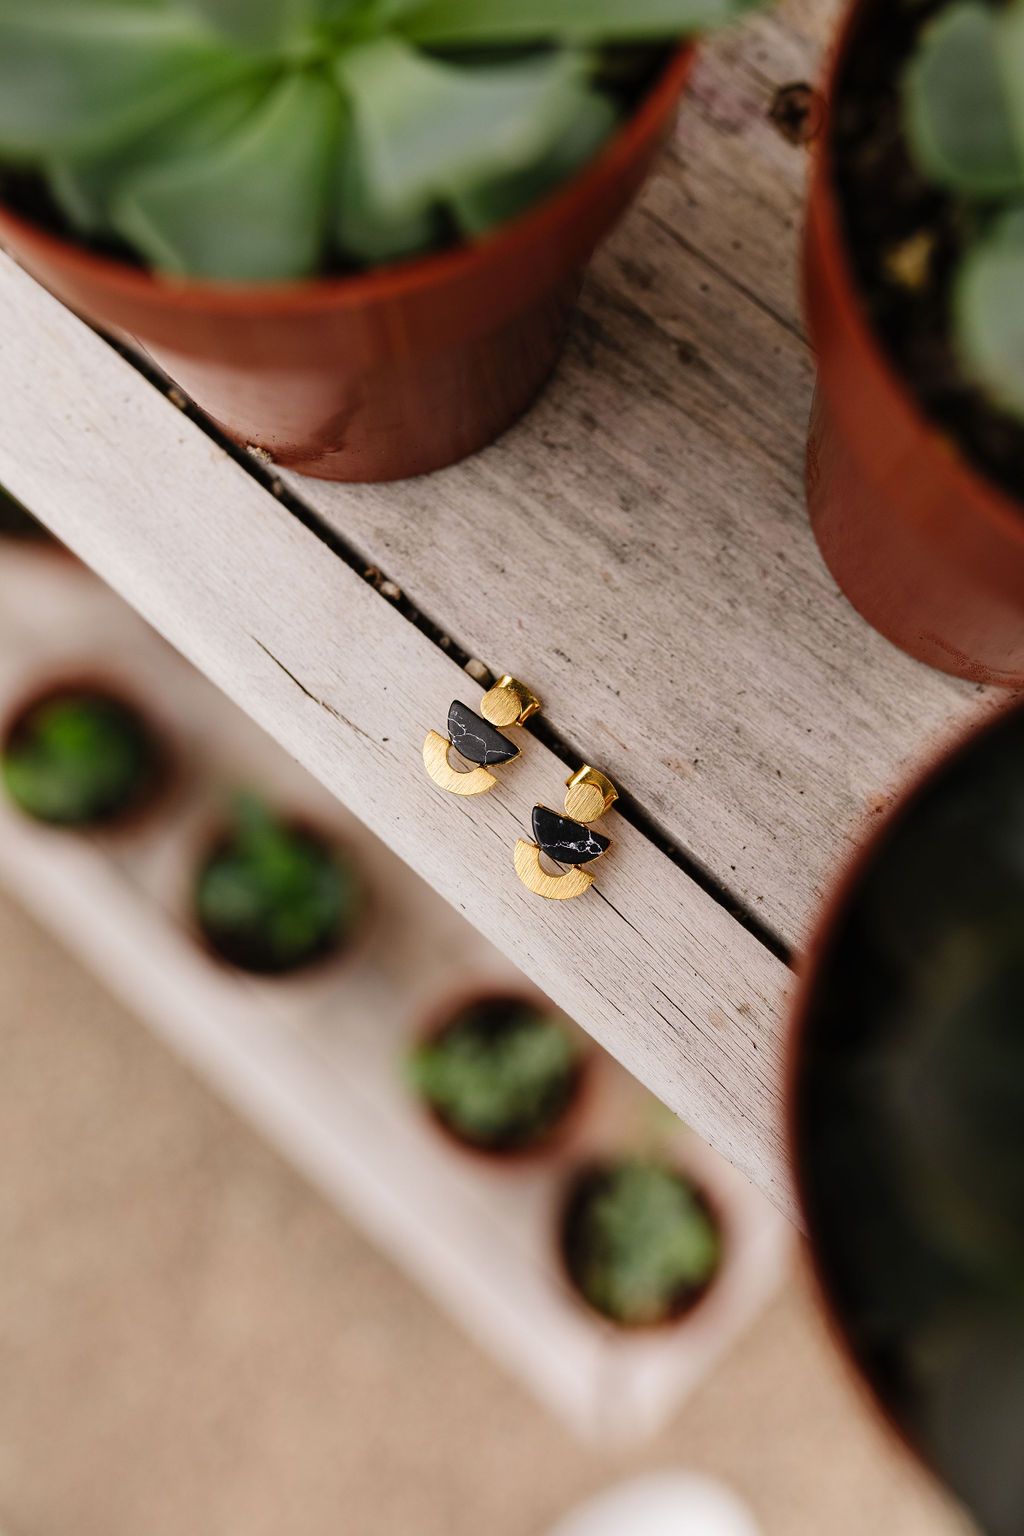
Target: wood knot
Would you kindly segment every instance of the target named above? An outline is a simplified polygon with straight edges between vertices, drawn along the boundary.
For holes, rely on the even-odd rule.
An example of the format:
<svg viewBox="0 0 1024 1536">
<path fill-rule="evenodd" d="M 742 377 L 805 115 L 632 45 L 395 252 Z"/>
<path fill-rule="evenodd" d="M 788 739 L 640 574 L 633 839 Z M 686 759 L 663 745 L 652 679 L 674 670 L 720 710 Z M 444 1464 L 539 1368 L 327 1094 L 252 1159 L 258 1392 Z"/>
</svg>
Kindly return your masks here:
<svg viewBox="0 0 1024 1536">
<path fill-rule="evenodd" d="M 797 146 L 807 145 L 820 135 L 825 121 L 825 98 L 806 82 L 795 82 L 779 88 L 776 92 L 769 110 L 769 118 L 781 135 L 790 143 Z"/>
</svg>

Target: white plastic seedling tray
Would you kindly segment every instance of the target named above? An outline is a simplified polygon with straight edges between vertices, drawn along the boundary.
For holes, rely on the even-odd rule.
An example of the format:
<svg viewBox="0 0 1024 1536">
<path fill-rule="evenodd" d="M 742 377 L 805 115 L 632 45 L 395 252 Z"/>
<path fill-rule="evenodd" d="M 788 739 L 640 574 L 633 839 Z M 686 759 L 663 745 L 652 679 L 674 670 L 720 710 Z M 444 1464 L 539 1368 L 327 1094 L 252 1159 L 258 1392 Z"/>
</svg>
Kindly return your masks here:
<svg viewBox="0 0 1024 1536">
<path fill-rule="evenodd" d="M 76 565 L 51 554 L 0 545 L 0 712 L 45 679 L 68 673 L 106 678 L 142 702 L 169 733 L 177 759 L 176 779 L 159 813 L 127 835 L 85 838 L 40 828 L 0 803 L 0 878 L 132 1009 L 345 1210 L 471 1334 L 585 1439 L 633 1442 L 655 1431 L 762 1307 L 781 1282 L 790 1246 L 789 1228 L 758 1193 L 602 1054 L 597 1061 L 589 1105 L 574 1142 L 553 1159 L 524 1169 L 495 1169 L 445 1143 L 403 1085 L 402 1060 L 418 1028 L 448 998 L 479 985 L 526 985 L 508 962 L 117 598 Z M 232 791 L 243 786 L 322 825 L 357 851 L 373 889 L 375 916 L 365 943 L 348 961 L 296 982 L 260 982 L 232 972 L 206 956 L 189 929 L 185 896 L 191 855 Z M 572 1166 L 589 1152 L 648 1145 L 652 1137 L 666 1141 L 703 1184 L 725 1220 L 728 1257 L 716 1286 L 690 1319 L 675 1328 L 627 1337 L 586 1312 L 564 1282 L 555 1241 L 560 1200 Z M 409 773 L 418 772 L 418 743 L 409 743 Z"/>
</svg>

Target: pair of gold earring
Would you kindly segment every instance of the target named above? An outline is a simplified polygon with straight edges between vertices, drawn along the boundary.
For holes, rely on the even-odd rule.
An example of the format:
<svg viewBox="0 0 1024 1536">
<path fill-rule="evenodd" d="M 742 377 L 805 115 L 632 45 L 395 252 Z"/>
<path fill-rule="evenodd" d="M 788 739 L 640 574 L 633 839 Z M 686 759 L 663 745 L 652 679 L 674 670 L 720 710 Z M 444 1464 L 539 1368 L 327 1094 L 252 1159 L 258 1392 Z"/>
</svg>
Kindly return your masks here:
<svg viewBox="0 0 1024 1536">
<path fill-rule="evenodd" d="M 564 815 L 540 805 L 534 808 L 532 820 L 534 840 L 518 839 L 512 860 L 519 879 L 532 893 L 551 900 L 573 899 L 584 894 L 593 883 L 593 875 L 586 867 L 604 854 L 611 844 L 608 838 L 593 830 L 591 824 L 607 813 L 619 795 L 609 778 L 586 764 L 568 778 Z M 514 678 L 505 674 L 483 697 L 480 716 L 457 700 L 452 702 L 448 717 L 448 737 L 429 731 L 423 746 L 423 761 L 432 780 L 444 791 L 464 797 L 489 792 L 498 781 L 489 768 L 505 765 L 521 755 L 521 749 L 502 733 L 504 729 L 522 726 L 541 709 L 540 700 Z M 541 864 L 542 854 L 568 868 L 561 874 L 548 873 Z M 452 767 L 450 756 L 453 750 L 474 766 L 463 773 Z"/>
</svg>

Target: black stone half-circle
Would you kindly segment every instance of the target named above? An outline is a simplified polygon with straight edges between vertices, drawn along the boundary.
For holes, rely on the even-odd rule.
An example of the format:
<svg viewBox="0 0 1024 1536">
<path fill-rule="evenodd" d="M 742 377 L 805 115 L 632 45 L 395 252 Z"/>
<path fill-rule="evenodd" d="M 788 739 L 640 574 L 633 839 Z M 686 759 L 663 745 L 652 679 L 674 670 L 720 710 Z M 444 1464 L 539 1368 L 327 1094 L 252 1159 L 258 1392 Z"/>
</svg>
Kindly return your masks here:
<svg viewBox="0 0 1024 1536">
<path fill-rule="evenodd" d="M 541 851 L 561 864 L 575 866 L 591 862 L 606 852 L 610 845 L 609 839 L 595 832 L 585 824 L 554 812 L 544 806 L 535 806 L 532 819 L 534 838 Z"/>
<path fill-rule="evenodd" d="M 520 755 L 520 749 L 487 722 L 459 701 L 452 701 L 448 718 L 448 730 L 452 745 L 468 761 L 484 767 L 504 764 L 511 761 Z"/>
</svg>

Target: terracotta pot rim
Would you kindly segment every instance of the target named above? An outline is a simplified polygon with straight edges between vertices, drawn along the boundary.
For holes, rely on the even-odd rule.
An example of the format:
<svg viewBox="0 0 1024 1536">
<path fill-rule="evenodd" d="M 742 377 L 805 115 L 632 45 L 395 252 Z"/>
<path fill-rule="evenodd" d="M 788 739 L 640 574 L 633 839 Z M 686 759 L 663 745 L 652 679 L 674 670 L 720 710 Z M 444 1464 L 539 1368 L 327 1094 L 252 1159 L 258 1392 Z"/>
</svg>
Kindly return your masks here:
<svg viewBox="0 0 1024 1536">
<path fill-rule="evenodd" d="M 692 68 L 696 45 L 688 41 L 670 53 L 664 68 L 612 139 L 582 172 L 530 209 L 482 239 L 353 274 L 265 284 L 237 284 L 207 280 L 174 280 L 96 253 L 49 232 L 0 205 L 0 237 L 8 229 L 36 255 L 72 266 L 124 299 L 159 298 L 171 309 L 181 307 L 198 312 L 288 316 L 316 311 L 326 306 L 347 309 L 389 303 L 432 287 L 457 282 L 479 265 L 544 242 L 548 227 L 559 223 L 587 200 L 594 186 L 605 180 L 613 169 L 631 160 L 655 123 L 682 89 Z"/>
<path fill-rule="evenodd" d="M 581 1055 L 576 1065 L 571 1093 L 556 1121 L 536 1140 L 519 1146 L 491 1148 L 464 1139 L 425 1098 L 413 1089 L 413 1095 L 423 1114 L 444 1142 L 483 1167 L 495 1170 L 515 1171 L 548 1162 L 559 1154 L 571 1140 L 574 1128 L 583 1117 L 592 1093 L 595 1061 L 593 1049 L 582 1041 Z M 536 1008 L 538 1012 L 563 1018 L 572 1029 L 577 1028 L 563 1011 L 542 993 L 525 982 L 520 988 L 511 981 L 507 986 L 482 984 L 458 990 L 430 1012 L 414 1034 L 413 1048 L 439 1040 L 460 1014 L 479 1004 L 506 1002 L 524 1003 Z"/>
<path fill-rule="evenodd" d="M 362 862 L 343 839 L 314 819 L 275 808 L 275 817 L 291 830 L 297 831 L 324 847 L 346 853 L 364 879 L 363 906 L 355 925 L 348 937 L 292 967 L 281 970 L 255 970 L 235 963 L 218 949 L 203 927 L 196 898 L 197 877 L 209 858 L 232 840 L 233 825 L 230 811 L 210 813 L 189 839 L 183 867 L 179 897 L 186 930 L 203 956 L 225 974 L 255 985 L 281 989 L 319 980 L 336 971 L 348 970 L 362 953 L 377 915 L 374 894 L 365 876 Z"/>
<path fill-rule="evenodd" d="M 819 997 L 828 957 L 851 903 L 867 873 L 902 820 L 914 811 L 920 797 L 954 760 L 976 742 L 997 732 L 1008 718 L 1024 712 L 1024 703 L 1019 697 L 1002 703 L 989 715 L 935 748 L 924 763 L 911 772 L 876 827 L 851 853 L 835 879 L 797 968 L 798 984 L 789 1012 L 785 1074 L 785 1135 L 788 1158 L 802 1228 L 808 1237 L 804 1245 L 806 1268 L 833 1341 L 878 1414 L 900 1443 L 945 1486 L 942 1471 L 898 1420 L 853 1343 L 845 1320 L 833 1302 L 810 1214 L 808 1179 L 798 1101 L 811 1016 Z"/>
<path fill-rule="evenodd" d="M 833 103 L 838 98 L 838 76 L 845 64 L 853 33 L 871 0 L 851 0 L 832 50 L 824 85 L 827 108 L 824 128 L 815 150 L 808 221 L 814 223 L 823 248 L 823 262 L 832 264 L 840 276 L 840 301 L 848 323 L 898 410 L 916 419 L 928 436 L 949 454 L 948 473 L 964 501 L 976 507 L 1008 537 L 1024 546 L 1024 507 L 969 461 L 957 438 L 950 438 L 926 416 L 908 381 L 899 372 L 870 321 L 861 289 L 848 255 L 835 176 L 832 139 Z M 828 397 L 831 409 L 838 407 L 823 373 L 819 370 L 818 385 Z"/>
<path fill-rule="evenodd" d="M 662 1335 L 688 1324 L 695 1314 L 718 1289 L 731 1243 L 731 1217 L 726 1215 L 721 1201 L 709 1193 L 706 1181 L 690 1175 L 681 1157 L 673 1155 L 663 1159 L 626 1151 L 596 1151 L 573 1167 L 559 1194 L 555 1234 L 555 1242 L 562 1276 L 571 1294 L 586 1315 L 601 1322 L 617 1336 L 624 1339 L 641 1339 Z M 695 1190 L 715 1224 L 720 1240 L 721 1250 L 718 1264 L 708 1280 L 675 1310 L 661 1319 L 637 1322 L 622 1322 L 608 1315 L 590 1301 L 579 1286 L 571 1271 L 565 1238 L 565 1230 L 569 1211 L 579 1185 L 587 1179 L 635 1160 L 661 1162 L 666 1169 Z"/>
<path fill-rule="evenodd" d="M 9 802 L 22 818 L 43 831 L 66 837 L 117 839 L 130 837 L 147 828 L 164 812 L 171 797 L 182 781 L 182 769 L 170 726 L 142 700 L 137 686 L 103 664 L 62 666 L 56 659 L 36 676 L 35 680 L 12 695 L 0 718 L 0 753 L 5 751 L 10 738 L 23 718 L 37 706 L 62 695 L 90 695 L 109 699 L 132 711 L 143 722 L 155 752 L 151 777 L 140 795 L 121 810 L 102 820 L 79 823 L 52 822 L 32 815 L 13 801 Z"/>
</svg>

